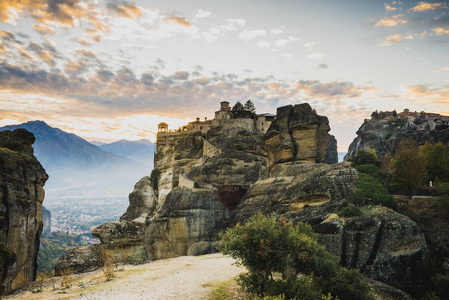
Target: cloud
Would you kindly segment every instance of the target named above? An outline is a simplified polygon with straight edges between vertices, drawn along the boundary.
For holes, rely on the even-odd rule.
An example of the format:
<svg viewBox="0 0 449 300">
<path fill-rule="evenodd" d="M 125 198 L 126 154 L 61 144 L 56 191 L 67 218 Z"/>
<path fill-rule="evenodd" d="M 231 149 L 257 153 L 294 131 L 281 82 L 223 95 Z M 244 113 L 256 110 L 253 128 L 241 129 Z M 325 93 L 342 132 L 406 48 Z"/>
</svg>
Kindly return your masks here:
<svg viewBox="0 0 449 300">
<path fill-rule="evenodd" d="M 239 39 L 245 40 L 248 41 L 260 36 L 266 36 L 267 34 L 267 32 L 263 29 L 260 29 L 256 30 L 248 30 L 244 31 L 239 34 Z"/>
<path fill-rule="evenodd" d="M 401 14 L 390 17 L 385 17 L 377 21 L 374 27 L 385 26 L 389 27 L 396 26 L 399 24 L 406 24 L 407 22 L 406 20 L 400 19 L 404 16 Z"/>
<path fill-rule="evenodd" d="M 192 25 L 183 17 L 175 17 L 171 16 L 173 17 L 167 17 L 163 20 L 168 23 L 173 23 L 186 27 L 191 27 Z"/>
<path fill-rule="evenodd" d="M 294 56 L 290 53 L 285 53 L 287 54 L 283 54 L 282 56 L 288 59 Z"/>
<path fill-rule="evenodd" d="M 300 41 L 300 39 L 296 37 L 290 36 L 286 39 L 279 39 L 275 41 L 275 45 L 280 48 L 284 47 L 287 43 L 293 42 L 296 41 Z"/>
<path fill-rule="evenodd" d="M 47 26 L 38 24 L 36 24 L 32 26 L 34 30 L 42 35 L 55 35 L 56 31 Z"/>
<path fill-rule="evenodd" d="M 449 35 L 449 29 L 438 28 L 435 28 L 431 30 L 434 31 L 436 35 Z"/>
<path fill-rule="evenodd" d="M 306 56 L 307 59 L 322 59 L 324 58 L 324 54 L 317 52 Z"/>
<path fill-rule="evenodd" d="M 415 85 L 407 87 L 407 96 L 412 98 L 419 99 L 426 99 L 423 101 L 428 101 L 447 107 L 447 102 L 449 98 L 449 87 L 448 85 L 441 87 L 435 88 L 431 88 L 426 85 L 420 84 L 422 85 Z"/>
<path fill-rule="evenodd" d="M 371 92 L 377 89 L 371 87 L 357 86 L 350 82 L 344 81 L 338 81 L 323 83 L 317 80 L 302 80 L 295 83 L 297 90 L 302 92 L 311 97 L 316 98 L 320 98 L 326 100 L 337 100 L 343 98 L 349 98 L 360 97 L 365 92 Z"/>
<path fill-rule="evenodd" d="M 407 35 L 395 34 L 390 36 L 380 44 L 382 45 L 380 46 L 389 46 L 393 44 L 402 42 L 408 40 L 412 40 L 413 38 L 413 36 L 411 35 Z"/>
<path fill-rule="evenodd" d="M 134 71 L 124 66 L 111 71 L 99 62 L 95 63 L 90 62 L 98 59 L 94 52 L 84 51 L 76 51 L 77 59 L 65 63 L 65 73 L 55 67 L 47 70 L 29 66 L 0 63 L 0 86 L 6 90 L 22 94 L 40 95 L 64 99 L 64 104 L 57 108 L 61 114 L 97 117 L 129 116 L 144 111 L 150 111 L 155 114 L 162 114 L 168 117 L 186 117 L 185 113 L 197 110 L 215 109 L 217 103 L 223 99 L 231 101 L 240 101 L 251 98 L 260 103 L 283 103 L 287 104 L 307 100 L 337 103 L 340 99 L 358 97 L 371 91 L 370 87 L 357 86 L 349 82 L 332 82 L 322 83 L 316 80 L 302 81 L 293 84 L 268 76 L 264 78 L 258 77 L 247 77 L 241 78 L 235 74 L 227 74 L 213 73 L 212 76 L 190 77 L 187 71 L 178 71 L 169 76 L 165 76 L 154 70 L 137 75 Z"/>
<path fill-rule="evenodd" d="M 195 19 L 206 18 L 213 16 L 211 15 L 213 14 L 209 11 L 205 11 L 201 9 L 199 9 L 195 16 Z"/>
<path fill-rule="evenodd" d="M 143 15 L 143 11 L 138 7 L 134 4 L 128 3 L 113 3 L 115 4 L 110 3 L 107 7 L 118 15 L 125 18 L 135 19 L 140 17 Z"/>
<path fill-rule="evenodd" d="M 283 33 L 286 27 L 284 26 L 282 26 L 278 28 L 273 28 L 270 30 L 270 34 L 273 35 L 277 35 Z"/>
<path fill-rule="evenodd" d="M 220 29 L 226 31 L 234 31 L 238 29 L 238 27 L 243 27 L 246 23 L 247 22 L 243 19 L 235 19 L 231 18 L 226 20 L 227 22 L 227 24 L 223 25 L 220 26 Z"/>
<path fill-rule="evenodd" d="M 394 7 L 389 4 L 385 4 L 385 8 L 387 12 L 390 11 L 394 11 L 398 9 L 399 8 Z"/>
<path fill-rule="evenodd" d="M 314 47 L 316 43 L 314 40 L 313 42 L 309 42 L 304 45 L 305 47 L 310 49 Z"/>
<path fill-rule="evenodd" d="M 323 63 L 322 64 L 318 64 L 318 68 L 321 69 L 327 69 L 328 67 L 328 65 Z"/>
<path fill-rule="evenodd" d="M 257 47 L 264 48 L 269 48 L 271 44 L 267 41 L 260 41 L 262 42 L 258 42 L 256 45 Z"/>
<path fill-rule="evenodd" d="M 419 4 L 410 9 L 410 11 L 419 12 L 421 12 L 433 10 L 444 8 L 448 8 L 448 5 L 445 3 L 439 2 L 441 3 L 435 3 L 419 2 Z"/>
</svg>

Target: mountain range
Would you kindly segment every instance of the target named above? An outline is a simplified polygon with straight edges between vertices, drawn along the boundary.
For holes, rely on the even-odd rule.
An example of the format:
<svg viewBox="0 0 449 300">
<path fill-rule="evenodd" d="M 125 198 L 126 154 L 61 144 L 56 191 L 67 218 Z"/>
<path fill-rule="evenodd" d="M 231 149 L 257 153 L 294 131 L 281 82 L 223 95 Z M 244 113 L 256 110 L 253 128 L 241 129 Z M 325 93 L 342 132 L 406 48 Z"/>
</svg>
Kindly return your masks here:
<svg viewBox="0 0 449 300">
<path fill-rule="evenodd" d="M 101 191 L 113 187 L 114 191 L 128 193 L 132 190 L 134 183 L 144 176 L 149 174 L 152 164 L 153 146 L 150 141 L 139 141 L 135 142 L 122 140 L 110 144 L 106 144 L 99 147 L 74 134 L 50 126 L 43 121 L 32 121 L 22 124 L 0 127 L 0 131 L 24 128 L 33 133 L 37 139 L 33 145 L 35 155 L 49 174 L 50 178 L 46 185 L 46 190 L 54 190 L 77 193 L 81 191 L 94 190 Z"/>
</svg>

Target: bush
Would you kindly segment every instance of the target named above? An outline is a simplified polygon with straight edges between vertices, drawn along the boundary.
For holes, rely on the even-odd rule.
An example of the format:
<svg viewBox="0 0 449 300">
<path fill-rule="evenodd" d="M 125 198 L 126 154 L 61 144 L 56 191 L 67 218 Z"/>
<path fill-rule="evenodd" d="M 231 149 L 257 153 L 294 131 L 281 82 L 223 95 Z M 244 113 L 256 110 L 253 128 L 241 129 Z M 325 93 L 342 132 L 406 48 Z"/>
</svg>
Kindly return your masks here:
<svg viewBox="0 0 449 300">
<path fill-rule="evenodd" d="M 375 151 L 371 150 L 367 151 L 362 149 L 357 151 L 356 155 L 349 160 L 350 161 L 352 162 L 354 166 L 372 164 L 377 166 L 380 167 L 380 162 Z"/>
<path fill-rule="evenodd" d="M 349 271 L 339 266 L 336 258 L 325 251 L 324 247 L 318 244 L 316 236 L 309 225 L 299 223 L 294 226 L 292 223 L 286 223 L 284 217 L 278 222 L 275 217 L 264 217 L 261 213 L 250 219 L 245 225 L 236 225 L 233 229 L 229 229 L 221 235 L 220 250 L 236 259 L 237 264 L 245 266 L 249 272 L 240 275 L 238 281 L 246 292 L 257 294 L 262 297 L 267 296 L 278 296 L 283 295 L 288 299 L 319 299 L 322 293 L 335 295 L 342 299 L 353 299 L 354 294 L 359 299 L 370 299 L 368 284 L 364 282 L 363 276 L 357 271 Z"/>
<path fill-rule="evenodd" d="M 388 207 L 397 210 L 397 203 L 395 199 L 389 194 L 387 189 L 384 187 L 378 179 L 363 173 L 359 173 L 358 178 L 355 184 L 357 188 L 355 189 L 359 191 L 359 195 L 362 195 L 368 204 L 380 205 Z"/>
<path fill-rule="evenodd" d="M 339 216 L 342 217 L 349 217 L 360 216 L 363 214 L 361 210 L 359 208 L 352 206 L 347 206 L 338 213 Z"/>
</svg>

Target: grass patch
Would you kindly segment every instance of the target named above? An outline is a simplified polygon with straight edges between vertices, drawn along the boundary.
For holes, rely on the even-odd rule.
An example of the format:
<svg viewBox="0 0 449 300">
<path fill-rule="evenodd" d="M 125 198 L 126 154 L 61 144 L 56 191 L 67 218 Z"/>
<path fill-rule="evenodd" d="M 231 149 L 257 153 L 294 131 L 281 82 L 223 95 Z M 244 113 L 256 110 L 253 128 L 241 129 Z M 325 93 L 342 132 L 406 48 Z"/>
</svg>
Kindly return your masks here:
<svg viewBox="0 0 449 300">
<path fill-rule="evenodd" d="M 219 282 L 215 282 L 204 284 L 203 287 L 212 287 L 212 290 L 207 299 L 210 300 L 230 300 L 242 298 L 243 295 L 240 293 L 240 289 L 235 279 L 230 279 L 230 280 Z"/>
</svg>

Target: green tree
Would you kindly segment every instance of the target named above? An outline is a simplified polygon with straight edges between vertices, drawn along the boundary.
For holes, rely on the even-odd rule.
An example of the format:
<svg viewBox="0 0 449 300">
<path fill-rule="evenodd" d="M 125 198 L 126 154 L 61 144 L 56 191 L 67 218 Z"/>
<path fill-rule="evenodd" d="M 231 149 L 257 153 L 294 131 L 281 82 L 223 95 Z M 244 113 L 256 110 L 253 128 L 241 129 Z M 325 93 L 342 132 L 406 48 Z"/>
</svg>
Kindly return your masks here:
<svg viewBox="0 0 449 300">
<path fill-rule="evenodd" d="M 358 150 L 355 156 L 348 160 L 352 162 L 352 164 L 355 166 L 371 164 L 377 165 L 375 166 L 380 167 L 380 163 L 381 164 L 375 151 L 371 149 L 367 151 L 368 150 L 359 149 L 361 150 Z"/>
<path fill-rule="evenodd" d="M 245 110 L 250 112 L 254 114 L 256 113 L 256 109 L 254 104 L 251 100 L 250 98 L 244 105 L 244 108 Z"/>
<path fill-rule="evenodd" d="M 420 153 L 423 157 L 425 161 L 426 171 L 426 182 L 432 181 L 436 183 L 437 181 L 445 182 L 449 182 L 449 154 L 446 148 L 441 141 L 435 144 L 427 143 L 421 148 Z"/>
<path fill-rule="evenodd" d="M 393 117 L 397 117 L 398 115 L 396 110 L 393 110 L 392 115 Z"/>
<path fill-rule="evenodd" d="M 243 118 L 254 118 L 255 116 L 255 111 L 254 104 L 252 104 L 251 100 L 248 100 L 245 104 L 245 106 L 240 103 L 239 101 L 232 107 L 231 112 L 232 116 L 234 119 Z M 254 110 L 254 113 L 251 109 L 251 103 Z"/>
<path fill-rule="evenodd" d="M 408 138 L 402 140 L 396 150 L 392 163 L 392 185 L 404 192 L 411 197 L 413 195 L 413 191 L 422 183 L 426 175 L 425 172 L 425 161 L 414 141 L 412 138 Z"/>
<path fill-rule="evenodd" d="M 238 224 L 233 229 L 229 229 L 221 235 L 220 250 L 236 259 L 237 263 L 246 267 L 248 272 L 239 276 L 238 282 L 246 291 L 264 296 L 284 295 L 288 299 L 317 299 L 323 293 L 329 293 L 342 299 L 369 299 L 369 287 L 364 281 L 362 275 L 356 271 L 349 271 L 339 266 L 336 258 L 325 251 L 324 247 L 318 244 L 316 236 L 309 225 L 286 223 L 284 218 L 279 221 L 274 217 L 268 217 L 258 214 L 243 225 Z M 346 292 L 345 287 L 353 286 L 351 291 Z"/>
<path fill-rule="evenodd" d="M 371 117 L 373 119 L 379 119 L 379 113 L 377 109 L 376 111 L 372 112 Z"/>
</svg>

